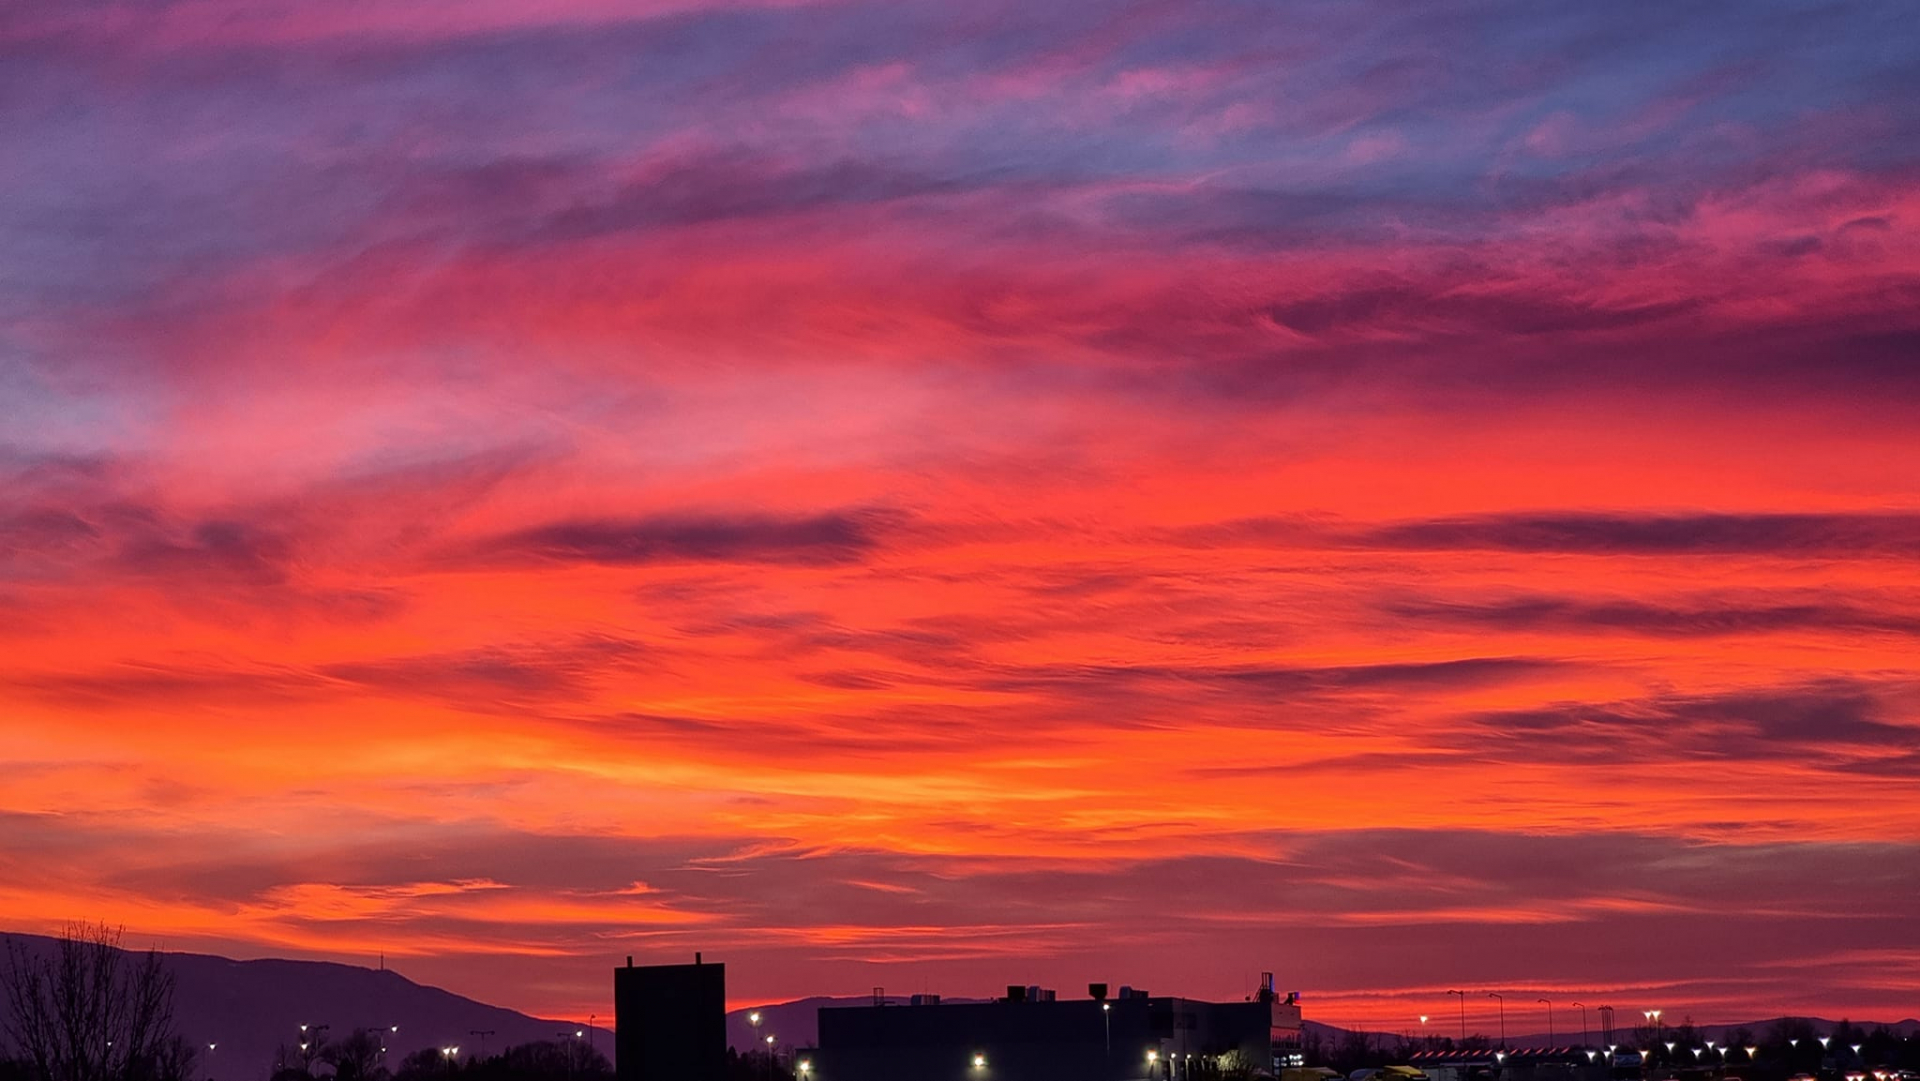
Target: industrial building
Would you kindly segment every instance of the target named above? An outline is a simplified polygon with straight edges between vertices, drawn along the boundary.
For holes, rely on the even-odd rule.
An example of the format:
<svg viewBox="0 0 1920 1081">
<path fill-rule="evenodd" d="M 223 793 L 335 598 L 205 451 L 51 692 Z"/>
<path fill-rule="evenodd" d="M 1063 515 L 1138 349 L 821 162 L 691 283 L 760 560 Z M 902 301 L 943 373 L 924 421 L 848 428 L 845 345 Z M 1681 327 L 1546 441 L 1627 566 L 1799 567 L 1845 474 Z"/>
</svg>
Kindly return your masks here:
<svg viewBox="0 0 1920 1081">
<path fill-rule="evenodd" d="M 1241 1002 L 1213 1003 L 1174 997 L 1157 997 L 1125 986 L 1111 999 L 1104 984 L 1090 984 L 1088 998 L 1062 1000 L 1050 989 L 1010 986 L 1006 997 L 989 1002 L 941 1004 L 936 996 L 916 996 L 916 1004 L 820 1008 L 818 1047 L 805 1052 L 795 1065 L 809 1081 L 1203 1081 L 1241 1065 L 1271 1076 L 1298 1061 L 1302 1014 L 1295 995 L 1276 996 L 1268 973 L 1258 993 Z"/>
<path fill-rule="evenodd" d="M 696 952 L 694 964 L 635 966 L 630 955 L 624 968 L 615 968 L 615 1027 L 616 1072 L 618 1081 L 723 1081 L 726 1064 L 725 993 L 725 965 L 704 963 Z"/>
</svg>

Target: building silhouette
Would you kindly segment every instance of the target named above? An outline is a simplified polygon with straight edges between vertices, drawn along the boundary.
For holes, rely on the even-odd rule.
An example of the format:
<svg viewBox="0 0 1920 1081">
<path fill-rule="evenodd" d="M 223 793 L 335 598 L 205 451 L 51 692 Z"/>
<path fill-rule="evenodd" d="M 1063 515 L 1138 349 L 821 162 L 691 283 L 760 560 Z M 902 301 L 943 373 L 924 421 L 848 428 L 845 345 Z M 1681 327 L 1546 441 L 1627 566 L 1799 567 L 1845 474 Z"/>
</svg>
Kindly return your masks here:
<svg viewBox="0 0 1920 1081">
<path fill-rule="evenodd" d="M 1213 1003 L 1175 997 L 1155 997 L 1125 986 L 1109 1001 L 1104 984 L 1090 985 L 1088 998 L 1061 1000 L 1053 992 L 1035 987 L 1009 987 L 1005 998 L 983 1003 L 940 1003 L 936 996 L 917 996 L 920 1003 L 820 1008 L 818 1046 L 804 1052 L 807 1081 L 1207 1081 L 1238 1065 L 1273 1075 L 1299 1060 L 1301 1012 L 1293 996 L 1275 996 L 1269 973 L 1259 993 L 1243 1002 Z"/>
<path fill-rule="evenodd" d="M 694 964 L 635 966 L 629 955 L 626 967 L 614 969 L 616 1074 L 619 1081 L 723 1081 L 726 1064 L 725 995 L 725 964 L 706 964 L 696 952 Z"/>
</svg>

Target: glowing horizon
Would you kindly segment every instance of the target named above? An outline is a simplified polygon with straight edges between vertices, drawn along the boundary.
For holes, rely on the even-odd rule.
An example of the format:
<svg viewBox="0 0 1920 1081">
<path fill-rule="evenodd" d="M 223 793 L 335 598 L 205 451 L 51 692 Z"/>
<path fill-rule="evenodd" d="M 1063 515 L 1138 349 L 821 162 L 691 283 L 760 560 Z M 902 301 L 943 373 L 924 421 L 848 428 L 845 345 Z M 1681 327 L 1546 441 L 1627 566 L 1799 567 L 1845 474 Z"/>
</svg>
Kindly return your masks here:
<svg viewBox="0 0 1920 1081">
<path fill-rule="evenodd" d="M 1573 9 L 1531 6 L 734 3 L 312 6 L 186 0 L 0 15 L 0 146 L 10 164 L 0 241 L 0 929 L 45 932 L 72 917 L 126 924 L 130 941 L 239 956 L 386 957 L 409 977 L 540 1016 L 608 1015 L 612 959 L 723 959 L 740 1003 L 924 986 L 952 996 L 1103 980 L 1202 998 L 1237 998 L 1268 970 L 1321 1022 L 1400 1029 L 1462 986 L 1614 997 L 1717 1023 L 1796 1013 L 1900 1019 L 1920 992 L 1920 435 L 1920 123 L 1911 20 L 1892 4 Z"/>
</svg>

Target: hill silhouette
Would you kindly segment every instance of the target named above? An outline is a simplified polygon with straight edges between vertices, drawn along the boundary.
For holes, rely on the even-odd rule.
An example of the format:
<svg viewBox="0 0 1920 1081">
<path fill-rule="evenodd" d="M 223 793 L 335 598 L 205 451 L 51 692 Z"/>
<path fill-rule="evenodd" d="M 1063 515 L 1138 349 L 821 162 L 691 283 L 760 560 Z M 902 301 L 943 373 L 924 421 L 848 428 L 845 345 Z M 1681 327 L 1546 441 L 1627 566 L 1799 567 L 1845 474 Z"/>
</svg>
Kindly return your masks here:
<svg viewBox="0 0 1920 1081">
<path fill-rule="evenodd" d="M 196 1045 L 203 1060 L 198 1075 L 218 1081 L 260 1081 L 270 1074 L 278 1044 L 298 1045 L 301 1024 L 330 1026 L 325 1038 L 342 1038 L 356 1028 L 389 1030 L 387 1064 L 396 1067 L 405 1055 L 421 1048 L 459 1046 L 462 1056 L 479 1049 L 474 1030 L 492 1030 L 485 1042 L 489 1052 L 574 1031 L 577 1023 L 536 1018 L 410 981 L 396 972 L 330 962 L 271 959 L 241 961 L 211 955 L 162 952 L 163 965 L 175 976 L 175 1028 Z M 57 940 L 42 936 L 0 933 L 0 959 L 10 940 L 34 951 L 54 949 Z M 611 1059 L 613 1047 L 610 1031 L 598 1031 L 594 1046 Z"/>
</svg>

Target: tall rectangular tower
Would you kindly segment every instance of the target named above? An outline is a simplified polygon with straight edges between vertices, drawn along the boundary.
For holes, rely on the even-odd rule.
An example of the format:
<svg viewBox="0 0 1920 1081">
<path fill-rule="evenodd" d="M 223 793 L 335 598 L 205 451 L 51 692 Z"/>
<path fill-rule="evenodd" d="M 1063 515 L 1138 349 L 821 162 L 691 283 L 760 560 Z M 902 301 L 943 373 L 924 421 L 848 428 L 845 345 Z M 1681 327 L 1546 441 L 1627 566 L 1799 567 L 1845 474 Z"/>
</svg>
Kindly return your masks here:
<svg viewBox="0 0 1920 1081">
<path fill-rule="evenodd" d="M 726 1048 L 724 964 L 703 964 L 698 953 L 694 964 L 634 966 L 629 956 L 626 967 L 615 969 L 615 1026 L 616 1070 L 619 1081 L 723 1081 Z"/>
</svg>

